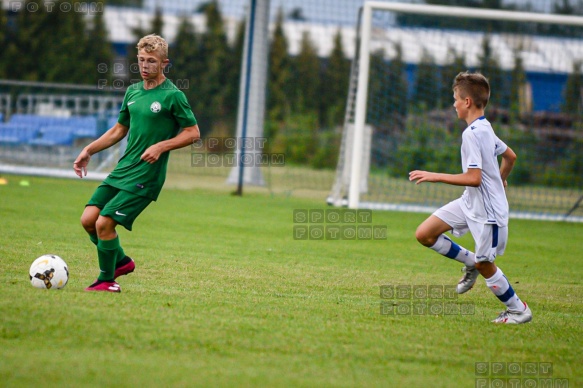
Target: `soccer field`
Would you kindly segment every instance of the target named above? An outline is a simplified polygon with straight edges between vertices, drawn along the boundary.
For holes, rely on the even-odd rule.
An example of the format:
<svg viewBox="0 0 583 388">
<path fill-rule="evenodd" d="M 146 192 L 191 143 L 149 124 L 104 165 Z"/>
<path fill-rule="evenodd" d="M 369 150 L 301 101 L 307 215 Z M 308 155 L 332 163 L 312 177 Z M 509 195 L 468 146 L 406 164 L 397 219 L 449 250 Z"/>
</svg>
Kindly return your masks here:
<svg viewBox="0 0 583 388">
<path fill-rule="evenodd" d="M 159 199 L 138 218 L 131 233 L 120 229 L 120 239 L 125 250 L 136 262 L 136 272 L 120 278 L 122 294 L 83 292 L 98 274 L 96 252 L 79 223 L 80 214 L 98 182 L 27 177 L 5 176 L 9 184 L 0 186 L 0 251 L 2 296 L 0 302 L 0 386 L 172 386 L 366 386 L 465 387 L 488 386 L 518 378 L 524 386 L 529 379 L 543 387 L 548 378 L 554 386 L 583 387 L 583 313 L 582 224 L 511 220 L 509 244 L 505 255 L 496 260 L 520 297 L 528 303 L 535 317 L 526 325 L 495 325 L 490 323 L 504 307 L 479 279 L 473 290 L 450 300 L 445 291 L 459 280 L 461 265 L 417 244 L 413 233 L 426 214 L 373 212 L 371 225 L 386 226 L 386 238 L 363 240 L 294 240 L 294 211 L 326 209 L 323 201 L 253 194 L 237 197 L 208 189 L 164 189 Z M 34 258 L 49 252 L 59 255 L 69 264 L 70 282 L 63 290 L 45 291 L 31 287 L 27 271 Z M 386 290 L 428 290 L 424 297 L 390 293 Z M 419 304 L 445 307 L 433 314 L 413 308 Z M 465 235 L 460 244 L 471 248 L 471 237 Z M 31 185 L 18 185 L 25 178 Z M 441 289 L 445 294 L 428 294 Z M 464 307 L 447 310 L 445 306 Z"/>
</svg>

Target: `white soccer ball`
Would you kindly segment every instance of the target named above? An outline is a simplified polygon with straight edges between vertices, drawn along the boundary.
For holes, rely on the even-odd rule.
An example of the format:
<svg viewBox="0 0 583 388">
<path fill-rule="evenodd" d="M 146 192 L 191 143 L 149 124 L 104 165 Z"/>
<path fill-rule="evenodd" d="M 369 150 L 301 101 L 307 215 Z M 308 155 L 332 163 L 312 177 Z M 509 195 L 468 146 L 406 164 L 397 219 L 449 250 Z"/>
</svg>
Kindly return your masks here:
<svg viewBox="0 0 583 388">
<path fill-rule="evenodd" d="M 65 287 L 68 281 L 69 273 L 67 265 L 63 259 L 58 256 L 50 254 L 46 254 L 36 259 L 32 264 L 29 271 L 30 280 L 33 287 L 44 289 L 61 289 Z"/>
</svg>

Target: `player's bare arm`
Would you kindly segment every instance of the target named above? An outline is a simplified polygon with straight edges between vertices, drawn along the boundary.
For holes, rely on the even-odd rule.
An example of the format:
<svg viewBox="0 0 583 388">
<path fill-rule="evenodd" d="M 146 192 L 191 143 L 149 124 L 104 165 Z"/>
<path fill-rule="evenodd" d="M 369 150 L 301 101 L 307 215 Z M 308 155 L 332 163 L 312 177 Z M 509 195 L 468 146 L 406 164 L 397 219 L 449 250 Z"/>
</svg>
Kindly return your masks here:
<svg viewBox="0 0 583 388">
<path fill-rule="evenodd" d="M 501 177 L 505 188 L 507 185 L 507 178 L 513 168 L 517 158 L 517 156 L 512 149 L 508 147 L 505 152 L 501 155 L 502 157 L 500 168 Z"/>
<path fill-rule="evenodd" d="M 200 139 L 200 132 L 197 124 L 193 126 L 184 128 L 176 137 L 155 144 L 150 147 L 142 154 L 141 159 L 151 164 L 157 161 L 162 153 L 190 145 Z"/>
<path fill-rule="evenodd" d="M 464 173 L 460 174 L 454 174 L 438 173 L 419 170 L 414 170 L 409 173 L 409 180 L 413 181 L 417 184 L 424 182 L 437 182 L 460 186 L 465 186 L 478 187 L 481 183 L 482 176 L 481 169 L 471 168 Z"/>
<path fill-rule="evenodd" d="M 73 165 L 74 170 L 77 176 L 81 178 L 87 175 L 87 166 L 92 155 L 105 149 L 108 148 L 117 143 L 126 136 L 129 128 L 119 123 L 117 123 L 100 137 L 83 149 L 76 159 Z"/>
</svg>

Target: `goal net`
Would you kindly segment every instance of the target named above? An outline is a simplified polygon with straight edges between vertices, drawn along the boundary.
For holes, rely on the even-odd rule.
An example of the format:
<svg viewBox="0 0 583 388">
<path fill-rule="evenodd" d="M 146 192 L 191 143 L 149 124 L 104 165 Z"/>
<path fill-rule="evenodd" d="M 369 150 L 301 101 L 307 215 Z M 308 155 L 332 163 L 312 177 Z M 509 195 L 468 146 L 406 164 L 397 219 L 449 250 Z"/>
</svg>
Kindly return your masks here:
<svg viewBox="0 0 583 388">
<path fill-rule="evenodd" d="M 486 114 L 498 136 L 517 152 L 518 161 L 509 179 L 508 195 L 512 217 L 583 221 L 583 206 L 579 206 L 583 196 L 583 79 L 581 74 L 583 59 L 583 17 L 469 8 L 375 2 L 367 2 L 363 7 L 352 71 L 336 177 L 328 201 L 330 205 L 392 210 L 431 211 L 461 195 L 464 188 L 440 184 L 414 184 L 408 181 L 408 172 L 416 169 L 452 173 L 461 172 L 461 134 L 467 123 L 458 120 L 454 111 L 451 84 L 456 74 L 462 71 L 479 71 L 490 80 L 492 91 Z"/>
</svg>

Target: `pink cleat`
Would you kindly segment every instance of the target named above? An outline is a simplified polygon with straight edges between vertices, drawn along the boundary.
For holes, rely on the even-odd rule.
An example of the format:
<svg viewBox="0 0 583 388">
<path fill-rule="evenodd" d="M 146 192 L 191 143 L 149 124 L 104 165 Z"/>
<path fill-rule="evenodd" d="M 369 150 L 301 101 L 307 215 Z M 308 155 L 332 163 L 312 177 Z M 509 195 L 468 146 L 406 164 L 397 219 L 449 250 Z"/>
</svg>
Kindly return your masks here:
<svg viewBox="0 0 583 388">
<path fill-rule="evenodd" d="M 114 278 L 115 279 L 116 279 L 120 276 L 126 275 L 133 272 L 135 268 L 135 263 L 132 258 L 127 257 L 131 260 L 129 262 L 115 269 Z"/>
<path fill-rule="evenodd" d="M 114 281 L 109 282 L 105 281 L 101 281 L 97 280 L 97 281 L 85 289 L 85 291 L 96 291 L 115 292 L 119 293 L 121 292 L 121 288 L 119 284 Z"/>
</svg>

